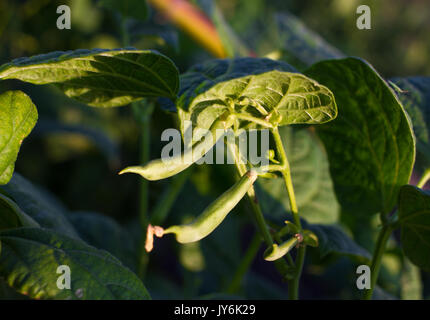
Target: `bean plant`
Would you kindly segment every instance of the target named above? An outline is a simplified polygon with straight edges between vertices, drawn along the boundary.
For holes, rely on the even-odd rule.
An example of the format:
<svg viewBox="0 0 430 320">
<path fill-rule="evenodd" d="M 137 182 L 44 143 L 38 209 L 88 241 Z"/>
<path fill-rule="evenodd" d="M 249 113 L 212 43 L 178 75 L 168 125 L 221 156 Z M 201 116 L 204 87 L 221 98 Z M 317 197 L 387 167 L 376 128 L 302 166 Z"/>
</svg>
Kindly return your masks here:
<svg viewBox="0 0 430 320">
<path fill-rule="evenodd" d="M 319 257 L 344 256 L 370 268 L 370 283 L 359 291 L 353 279 L 351 289 L 367 299 L 382 292 L 378 280 L 386 248 L 401 250 L 401 258 L 412 268 L 430 272 L 430 194 L 422 188 L 430 177 L 427 112 L 430 81 L 423 77 L 385 79 L 365 60 L 331 51 L 315 61 L 311 60 L 313 48 L 309 47 L 304 64 L 293 66 L 281 58 L 253 57 L 234 57 L 202 61 L 180 74 L 173 60 L 155 50 L 142 50 L 127 46 L 127 31 L 123 29 L 124 48 L 59 51 L 16 59 L 0 66 L 0 80 L 14 79 L 37 85 L 52 84 L 68 97 L 95 108 L 110 108 L 131 105 L 135 119 L 143 131 L 142 163 L 126 163 L 118 174 L 134 173 L 139 175 L 141 200 L 139 217 L 140 239 L 137 250 L 138 262 L 122 259 L 128 238 L 115 239 L 118 250 L 107 247 L 111 225 L 90 215 L 72 217 L 58 201 L 13 170 L 22 141 L 30 134 L 38 119 L 37 109 L 28 95 L 18 89 L 0 93 L 0 274 L 8 291 L 38 299 L 151 299 L 144 283 L 151 275 L 146 266 L 155 252 L 162 251 L 169 256 L 169 247 L 158 245 L 159 241 L 172 243 L 174 235 L 180 246 L 201 241 L 217 231 L 223 232 L 224 221 L 234 214 L 240 202 L 246 207 L 247 219 L 258 231 L 245 253 L 238 281 L 256 256 L 273 265 L 287 288 L 289 299 L 299 299 L 302 271 L 310 253 Z M 222 139 L 234 164 L 223 163 L 224 167 L 234 167 L 236 181 L 201 212 L 185 223 L 167 225 L 167 215 L 196 164 Z M 183 137 L 191 124 L 193 139 L 181 154 L 168 159 L 149 159 L 149 125 L 155 107 L 172 116 Z M 243 160 L 239 143 L 241 133 L 267 130 L 270 134 L 270 149 L 265 156 L 269 164 L 263 167 Z M 161 197 L 152 213 L 148 214 L 147 194 L 156 181 L 167 180 L 170 200 Z M 71 290 L 63 290 L 57 286 L 59 265 L 67 265 L 72 271 Z M 194 138 L 201 129 L 214 133 L 218 129 L 235 133 L 232 141 L 222 136 L 217 139 Z M 368 229 L 360 231 L 356 224 L 347 231 L 348 221 L 366 220 L 376 216 L 376 224 L 369 226 L 377 235 L 374 240 Z M 422 177 L 416 185 L 409 184 L 414 167 Z M 91 233 L 90 224 L 104 230 L 102 239 Z M 367 249 L 358 244 L 360 236 L 366 237 Z M 189 153 L 197 154 L 190 163 L 184 161 Z M 340 214 L 344 217 L 343 226 L 338 223 Z"/>
</svg>

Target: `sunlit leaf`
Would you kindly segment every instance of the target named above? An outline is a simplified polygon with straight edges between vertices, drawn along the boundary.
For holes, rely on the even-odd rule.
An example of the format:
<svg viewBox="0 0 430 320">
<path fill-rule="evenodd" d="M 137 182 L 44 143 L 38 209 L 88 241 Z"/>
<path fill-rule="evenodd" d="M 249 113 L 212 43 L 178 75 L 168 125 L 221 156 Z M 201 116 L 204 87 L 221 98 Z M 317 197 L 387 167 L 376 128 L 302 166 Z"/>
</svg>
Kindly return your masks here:
<svg viewBox="0 0 430 320">
<path fill-rule="evenodd" d="M 394 93 L 387 84 L 371 66 L 362 60 L 355 58 L 324 61 L 316 64 L 305 72 L 309 76 L 315 79 L 332 90 L 339 108 L 339 115 L 333 122 L 316 127 L 317 132 L 324 144 L 329 158 L 330 170 L 338 200 L 342 206 L 347 212 L 360 216 L 367 216 L 379 212 L 387 214 L 392 210 L 397 200 L 398 192 L 401 186 L 408 183 L 411 174 L 415 156 L 415 143 L 411 125 L 401 104 Z"/>
<path fill-rule="evenodd" d="M 63 52 L 59 51 L 27 58 L 19 58 L 0 67 L 0 79 L 16 79 L 35 84 L 55 84 L 68 96 L 92 106 L 103 107 L 111 107 L 124 105 L 144 97 L 167 97 L 175 100 L 179 85 L 177 68 L 171 60 L 155 51 L 132 49 L 134 48 L 107 50 L 100 49 L 86 50 L 79 50 Z"/>
<path fill-rule="evenodd" d="M 38 117 L 37 110 L 35 106 L 27 95 L 20 91 L 8 91 L 0 95 L 0 181 L 0 185 L 5 184 L 11 179 L 14 169 L 15 163 L 22 141 L 31 131 L 35 125 Z"/>
</svg>

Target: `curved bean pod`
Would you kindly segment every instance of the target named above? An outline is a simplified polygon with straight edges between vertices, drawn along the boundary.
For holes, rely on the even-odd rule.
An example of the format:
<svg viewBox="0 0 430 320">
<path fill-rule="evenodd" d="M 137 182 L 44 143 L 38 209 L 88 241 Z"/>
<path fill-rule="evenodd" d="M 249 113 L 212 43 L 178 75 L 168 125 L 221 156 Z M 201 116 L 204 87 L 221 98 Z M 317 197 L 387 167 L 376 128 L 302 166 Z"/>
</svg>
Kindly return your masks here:
<svg viewBox="0 0 430 320">
<path fill-rule="evenodd" d="M 274 244 L 264 252 L 264 259 L 267 261 L 273 261 L 281 258 L 290 251 L 293 247 L 299 243 L 299 241 L 298 237 L 293 237 L 280 245 Z"/>
<path fill-rule="evenodd" d="M 231 188 L 226 191 L 206 208 L 203 213 L 190 223 L 189 224 L 172 226 L 166 229 L 160 234 L 155 235 L 161 237 L 165 234 L 176 234 L 176 240 L 180 243 L 188 243 L 198 241 L 210 234 L 225 218 L 230 211 L 236 206 L 256 180 L 258 175 L 254 170 L 250 170 L 237 181 Z"/>
<path fill-rule="evenodd" d="M 234 122 L 234 115 L 222 115 L 211 125 L 210 132 L 214 139 L 210 139 L 204 136 L 184 153 L 168 159 L 159 159 L 153 160 L 142 166 L 134 166 L 128 167 L 119 172 L 119 174 L 128 173 L 136 173 L 148 180 L 158 180 L 167 178 L 177 174 L 192 165 L 192 163 L 197 161 L 204 156 L 205 152 L 211 148 L 217 141 L 215 141 L 216 131 L 221 129 L 226 130 L 232 126 Z M 192 159 L 192 161 L 186 161 L 183 159 Z M 218 137 L 219 140 L 222 137 Z"/>
</svg>

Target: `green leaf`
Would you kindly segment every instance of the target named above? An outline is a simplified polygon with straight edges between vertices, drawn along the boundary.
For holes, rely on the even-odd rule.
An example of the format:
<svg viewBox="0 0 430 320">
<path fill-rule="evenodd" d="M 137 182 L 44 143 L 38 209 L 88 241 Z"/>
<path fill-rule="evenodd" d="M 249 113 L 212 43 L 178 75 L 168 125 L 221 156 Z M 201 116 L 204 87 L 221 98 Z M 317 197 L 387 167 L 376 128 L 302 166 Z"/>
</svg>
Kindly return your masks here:
<svg viewBox="0 0 430 320">
<path fill-rule="evenodd" d="M 24 212 L 43 227 L 49 229 L 59 232 L 73 238 L 80 239 L 73 226 L 66 217 L 67 211 L 54 197 L 40 187 L 36 187 L 30 182 L 17 173 L 14 173 L 13 177 L 7 185 L 1 187 L 9 198 L 13 199 L 22 211 Z"/>
<path fill-rule="evenodd" d="M 68 217 L 78 233 L 81 239 L 90 245 L 107 251 L 113 255 L 133 270 L 135 269 L 137 259 L 136 255 L 137 249 L 132 238 L 128 232 L 120 225 L 116 221 L 109 217 L 101 214 L 90 212 L 71 212 Z"/>
<path fill-rule="evenodd" d="M 355 58 L 324 61 L 316 64 L 305 72 L 309 76 L 315 79 L 332 90 L 339 108 L 339 115 L 333 122 L 319 126 L 315 129 L 326 147 L 330 165 L 330 169 L 338 199 L 344 210 L 357 216 L 368 216 L 377 212 L 388 214 L 395 205 L 400 187 L 408 182 L 411 174 L 415 156 L 415 143 L 411 125 L 401 104 L 391 89 L 375 70 L 365 61 Z"/>
<path fill-rule="evenodd" d="M 364 249 L 351 239 L 339 226 L 335 225 L 323 225 L 309 224 L 306 228 L 311 230 L 317 235 L 319 244 L 318 248 L 321 258 L 331 253 L 353 257 L 365 263 L 370 263 L 371 257 L 368 251 Z"/>
<path fill-rule="evenodd" d="M 414 264 L 426 271 L 430 271 L 430 193 L 413 186 L 405 185 L 400 189 L 399 198 L 399 222 L 401 226 L 401 240 L 404 253 L 410 260 Z"/>
<path fill-rule="evenodd" d="M 416 137 L 417 149 L 417 156 L 416 163 L 422 171 L 430 167 L 430 77 L 409 77 L 405 78 L 394 78 L 390 80 L 403 91 L 396 93 L 404 106 L 411 119 L 413 125 L 413 129 Z"/>
<path fill-rule="evenodd" d="M 343 53 L 326 42 L 323 38 L 313 31 L 309 29 L 302 21 L 293 15 L 287 12 L 275 14 L 275 19 L 278 31 L 279 43 L 281 44 L 281 48 L 308 66 L 312 65 L 318 61 L 346 57 Z"/>
<path fill-rule="evenodd" d="M 145 0 L 124 0 L 120 1 L 112 0 L 101 0 L 99 3 L 104 7 L 109 9 L 115 12 L 115 11 L 121 13 L 124 17 L 128 17 L 135 18 L 141 20 L 146 20 L 148 16 L 148 6 Z"/>
<path fill-rule="evenodd" d="M 314 133 L 305 128 L 281 127 L 279 131 L 290 165 L 297 204 L 301 216 L 311 223 L 317 223 L 330 224 L 338 221 L 339 209 L 330 175 L 328 162 L 326 153 L 321 143 Z M 290 212 L 289 200 L 284 181 L 281 177 L 274 179 L 259 179 L 256 185 L 257 195 L 264 214 L 276 217 L 284 217 L 286 212 Z"/>
<path fill-rule="evenodd" d="M 0 185 L 5 184 L 11 179 L 14 169 L 15 163 L 22 141 L 31 131 L 35 125 L 38 117 L 37 110 L 35 106 L 27 95 L 20 91 L 8 91 L 0 95 L 0 174 Z"/>
<path fill-rule="evenodd" d="M 265 121 L 272 122 L 274 126 L 305 123 L 310 124 L 323 123 L 334 119 L 337 114 L 337 108 L 332 93 L 325 87 L 301 74 L 279 71 L 274 65 L 272 71 L 257 73 L 253 66 L 252 59 L 248 60 L 248 65 L 241 59 L 235 59 L 247 70 L 252 70 L 252 74 L 244 76 L 238 76 L 242 70 L 235 75 L 230 71 L 214 79 L 209 73 L 202 79 L 201 73 L 190 72 L 188 77 L 195 78 L 188 83 L 189 89 L 184 91 L 177 101 L 177 106 L 180 119 L 182 132 L 186 131 L 185 121 L 192 121 L 193 130 L 202 129 L 209 129 L 213 122 L 228 109 L 238 114 L 237 118 L 250 116 Z M 243 119 L 239 122 L 248 128 L 262 128 L 258 125 Z M 261 63 L 261 59 L 257 59 L 256 63 Z M 214 68 L 218 67 L 214 61 Z"/>
<path fill-rule="evenodd" d="M 421 274 L 419 268 L 415 266 L 405 257 L 403 264 L 403 268 L 401 278 L 401 296 L 402 300 L 423 300 L 423 284 L 421 278 Z"/>
<path fill-rule="evenodd" d="M 72 239 L 54 232 L 38 228 L 19 228 L 0 232 L 0 239 L 3 246 L 3 250 L 0 260 L 0 275 L 4 277 L 9 285 L 19 292 L 27 295 L 32 298 L 51 299 L 151 299 L 148 293 L 136 275 L 126 268 L 115 258 L 107 252 L 93 248 L 78 240 Z M 71 290 L 57 288 L 57 280 L 60 275 L 56 273 L 59 265 L 68 265 L 71 272 Z"/>
<path fill-rule="evenodd" d="M 197 64 L 192 67 L 185 73 L 180 76 L 180 90 L 178 95 L 181 99 L 183 105 L 188 106 L 193 98 L 198 94 L 207 91 L 216 84 L 224 81 L 249 75 L 262 73 L 273 70 L 296 72 L 295 68 L 284 62 L 263 58 L 237 58 L 233 59 L 213 59 L 201 64 Z M 159 100 L 163 109 L 174 112 L 177 111 L 176 106 L 169 100 L 160 98 Z"/>
<path fill-rule="evenodd" d="M 19 208 L 17 204 L 10 199 L 4 195 L 0 193 L 0 231 L 2 230 L 16 228 L 23 226 L 30 227 L 39 227 L 39 224 L 36 222 Z"/>
<path fill-rule="evenodd" d="M 131 48 L 108 50 L 101 49 L 85 50 L 79 50 L 63 52 L 59 51 L 27 58 L 19 58 L 0 67 L 0 79 L 16 79 L 35 84 L 55 84 L 68 96 L 92 106 L 103 107 L 121 106 L 144 97 L 164 97 L 175 99 L 179 87 L 178 70 L 171 60 L 155 51 L 145 50 L 138 50 Z"/>
</svg>

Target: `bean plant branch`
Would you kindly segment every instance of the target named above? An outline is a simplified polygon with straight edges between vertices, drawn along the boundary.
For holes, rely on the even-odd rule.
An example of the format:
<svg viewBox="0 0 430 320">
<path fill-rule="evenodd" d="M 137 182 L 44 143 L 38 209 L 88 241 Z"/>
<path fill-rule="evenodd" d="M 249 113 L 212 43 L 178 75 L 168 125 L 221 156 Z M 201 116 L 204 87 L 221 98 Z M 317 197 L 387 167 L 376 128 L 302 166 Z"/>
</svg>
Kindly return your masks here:
<svg viewBox="0 0 430 320">
<path fill-rule="evenodd" d="M 417 187 L 422 188 L 423 188 L 430 178 L 430 168 L 427 168 L 424 172 L 422 176 L 417 184 Z"/>
<path fill-rule="evenodd" d="M 171 182 L 158 200 L 156 205 L 150 216 L 151 223 L 155 225 L 161 225 L 165 220 L 170 210 L 174 203 L 187 180 L 192 172 L 192 168 L 190 168 L 174 177 Z"/>
<path fill-rule="evenodd" d="M 371 279 L 371 288 L 367 290 L 364 295 L 364 299 L 371 300 L 373 293 L 375 285 L 376 286 L 382 261 L 382 257 L 385 251 L 387 243 L 389 239 L 391 234 L 395 228 L 394 229 L 394 224 L 385 224 L 379 233 L 375 249 L 373 255 L 370 269 Z"/>
<path fill-rule="evenodd" d="M 289 198 L 290 207 L 293 217 L 294 222 L 298 229 L 299 233 L 303 232 L 301 224 L 292 181 L 291 176 L 291 172 L 290 167 L 285 150 L 284 149 L 281 138 L 279 133 L 278 128 L 273 128 L 272 132 L 275 142 L 277 150 L 283 170 L 281 172 L 285 182 L 285 184 Z M 306 249 L 305 245 L 299 245 L 295 265 L 296 265 L 294 278 L 289 282 L 289 299 L 298 299 L 299 291 L 299 283 L 303 267 Z"/>
<path fill-rule="evenodd" d="M 154 108 L 154 104 L 145 100 L 140 100 L 132 104 L 134 116 L 139 126 L 140 134 L 139 133 L 140 143 L 140 157 L 139 162 L 142 164 L 148 163 L 150 156 L 150 121 Z M 144 179 L 139 179 L 139 220 L 142 232 L 141 233 L 138 267 L 138 274 L 142 279 L 145 273 L 148 257 L 144 248 L 146 239 L 145 236 L 145 230 L 147 229 L 148 221 L 148 210 L 149 188 L 149 182 Z"/>
<path fill-rule="evenodd" d="M 249 269 L 257 254 L 261 245 L 261 237 L 257 234 L 255 234 L 252 239 L 238 267 L 234 274 L 230 283 L 226 290 L 227 293 L 232 294 L 238 292 L 241 286 L 243 279 L 245 275 Z"/>
<path fill-rule="evenodd" d="M 272 247 L 274 242 L 269 230 L 256 196 L 255 188 L 252 186 L 247 193 L 247 197 L 252 210 L 255 222 L 260 233 L 265 243 L 268 247 Z M 230 151 L 233 156 L 236 167 L 239 174 L 241 176 L 247 172 L 247 168 L 245 164 L 241 163 L 240 158 L 239 149 L 237 145 L 227 141 L 227 145 Z M 284 259 L 279 259 L 274 262 L 275 266 L 278 271 L 284 279 L 288 279 L 290 273 L 290 269 L 288 265 Z"/>
</svg>

